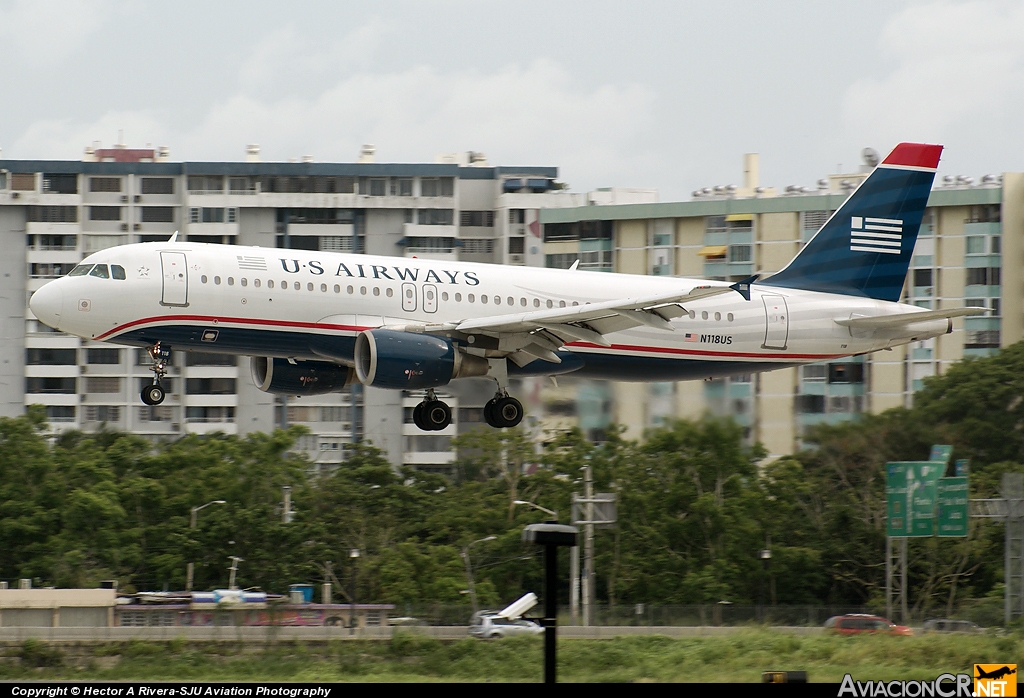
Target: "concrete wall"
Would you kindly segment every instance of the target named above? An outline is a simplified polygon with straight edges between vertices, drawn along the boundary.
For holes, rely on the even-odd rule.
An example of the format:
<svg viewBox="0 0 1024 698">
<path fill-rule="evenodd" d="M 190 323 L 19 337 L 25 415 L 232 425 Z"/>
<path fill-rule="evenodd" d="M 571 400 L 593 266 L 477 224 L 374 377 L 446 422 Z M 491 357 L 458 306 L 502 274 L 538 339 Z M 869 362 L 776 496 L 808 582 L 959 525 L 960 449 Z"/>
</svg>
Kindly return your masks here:
<svg viewBox="0 0 1024 698">
<path fill-rule="evenodd" d="M 1002 306 L 1001 341 L 1003 347 L 1024 339 L 1024 173 L 1005 173 L 1003 178 L 1002 239 Z"/>
<path fill-rule="evenodd" d="M 4 250 L 0 264 L 0 363 L 0 416 L 13 417 L 23 413 L 26 402 L 25 387 L 25 342 L 27 298 L 26 293 L 27 264 L 25 239 L 26 231 L 26 207 L 0 206 L 0 242 Z"/>
</svg>

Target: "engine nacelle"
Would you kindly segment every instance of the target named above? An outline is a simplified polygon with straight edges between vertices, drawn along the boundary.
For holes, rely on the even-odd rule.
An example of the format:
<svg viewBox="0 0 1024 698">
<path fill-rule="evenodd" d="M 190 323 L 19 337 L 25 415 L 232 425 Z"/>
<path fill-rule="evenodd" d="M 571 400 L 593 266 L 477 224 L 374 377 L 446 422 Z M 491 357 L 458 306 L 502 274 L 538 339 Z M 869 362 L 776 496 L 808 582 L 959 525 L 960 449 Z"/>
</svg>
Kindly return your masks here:
<svg viewBox="0 0 1024 698">
<path fill-rule="evenodd" d="M 252 379 L 257 388 L 268 393 L 300 396 L 317 395 L 340 391 L 353 381 L 355 372 L 352 368 L 328 362 L 310 361 L 300 361 L 293 363 L 281 358 L 251 357 L 250 365 Z"/>
<path fill-rule="evenodd" d="M 357 378 L 363 385 L 382 388 L 411 390 L 432 388 L 445 385 L 455 378 L 486 375 L 489 367 L 487 360 L 481 357 L 464 353 L 449 340 L 431 335 L 380 329 L 363 331 L 356 339 L 354 358 Z"/>
</svg>

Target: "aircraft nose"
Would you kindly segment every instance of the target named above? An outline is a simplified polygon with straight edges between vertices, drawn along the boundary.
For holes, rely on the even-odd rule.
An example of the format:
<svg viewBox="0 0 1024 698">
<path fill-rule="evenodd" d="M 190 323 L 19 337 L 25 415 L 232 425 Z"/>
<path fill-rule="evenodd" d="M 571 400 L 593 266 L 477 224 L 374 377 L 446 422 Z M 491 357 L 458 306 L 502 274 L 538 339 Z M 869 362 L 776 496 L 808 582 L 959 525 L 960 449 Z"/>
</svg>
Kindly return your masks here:
<svg viewBox="0 0 1024 698">
<path fill-rule="evenodd" d="M 52 282 L 43 286 L 32 295 L 29 304 L 31 310 L 40 321 L 53 328 L 58 329 L 62 311 L 63 301 L 63 293 L 58 283 Z"/>
</svg>

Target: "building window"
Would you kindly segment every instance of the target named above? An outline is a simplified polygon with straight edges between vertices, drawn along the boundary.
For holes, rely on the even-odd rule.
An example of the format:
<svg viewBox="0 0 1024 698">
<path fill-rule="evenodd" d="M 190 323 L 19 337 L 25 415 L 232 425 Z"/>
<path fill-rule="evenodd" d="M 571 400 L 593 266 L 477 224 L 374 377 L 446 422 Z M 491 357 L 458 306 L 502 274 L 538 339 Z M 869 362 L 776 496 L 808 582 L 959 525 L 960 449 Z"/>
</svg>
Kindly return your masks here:
<svg viewBox="0 0 1024 698">
<path fill-rule="evenodd" d="M 859 363 L 836 363 L 828 365 L 828 383 L 833 384 L 863 383 L 863 364 Z"/>
<path fill-rule="evenodd" d="M 508 250 L 509 254 L 524 254 L 525 250 L 525 237 L 508 237 Z"/>
<path fill-rule="evenodd" d="M 90 422 L 117 422 L 120 420 L 121 412 L 120 406 L 114 405 L 87 405 L 83 407 L 83 421 Z"/>
<path fill-rule="evenodd" d="M 453 178 L 447 177 L 442 177 L 438 178 L 421 178 L 421 196 L 426 197 L 450 197 L 454 195 L 454 182 Z"/>
<path fill-rule="evenodd" d="M 250 194 L 255 193 L 255 181 L 247 177 L 229 177 L 229 192 L 232 194 Z"/>
<path fill-rule="evenodd" d="M 121 221 L 121 207 L 117 206 L 89 206 L 89 219 L 92 221 Z"/>
<path fill-rule="evenodd" d="M 413 180 L 410 178 L 396 178 L 392 180 L 391 189 L 392 195 L 399 196 L 412 196 L 413 188 Z"/>
<path fill-rule="evenodd" d="M 929 287 L 933 285 L 933 274 L 932 269 L 915 269 L 913 273 L 913 285 L 916 287 Z"/>
<path fill-rule="evenodd" d="M 14 191 L 34 191 L 36 187 L 36 178 L 35 174 L 29 173 L 17 173 L 11 175 L 11 189 Z"/>
<path fill-rule="evenodd" d="M 138 421 L 143 422 L 162 422 L 171 421 L 173 415 L 172 406 L 140 406 L 138 409 Z"/>
<path fill-rule="evenodd" d="M 525 209 L 509 209 L 509 223 L 515 225 L 525 225 Z"/>
<path fill-rule="evenodd" d="M 202 176 L 190 175 L 187 180 L 189 193 L 195 194 L 216 193 L 223 193 L 224 189 L 224 180 L 223 176 Z"/>
<path fill-rule="evenodd" d="M 74 206 L 29 206 L 27 212 L 27 221 L 32 222 L 55 223 L 78 223 L 78 209 Z"/>
<path fill-rule="evenodd" d="M 225 354 L 190 351 L 185 353 L 186 366 L 237 366 L 237 356 L 230 354 Z"/>
<path fill-rule="evenodd" d="M 122 180 L 118 177 L 89 177 L 89 186 L 90 192 L 99 193 L 99 192 L 108 193 L 117 193 L 122 191 Z"/>
<path fill-rule="evenodd" d="M 226 208 L 226 218 L 228 223 L 236 223 L 238 220 L 238 208 L 232 207 Z"/>
<path fill-rule="evenodd" d="M 75 406 L 60 406 L 52 405 L 46 407 L 47 421 L 54 422 L 73 422 L 75 419 Z"/>
<path fill-rule="evenodd" d="M 195 423 L 229 423 L 235 421 L 235 407 L 186 407 L 186 422 Z"/>
<path fill-rule="evenodd" d="M 1001 270 L 998 266 L 991 268 L 966 268 L 967 276 L 966 285 L 982 285 L 997 286 L 1001 285 Z"/>
<path fill-rule="evenodd" d="M 232 378 L 190 378 L 186 380 L 186 393 L 192 395 L 230 395 L 236 393 L 236 381 Z"/>
<path fill-rule="evenodd" d="M 551 254 L 545 255 L 545 266 L 549 268 L 562 269 L 569 269 L 575 261 L 579 260 L 579 255 L 575 253 L 562 253 L 560 254 Z"/>
<path fill-rule="evenodd" d="M 118 393 L 121 389 L 121 379 L 117 377 L 88 377 L 86 380 L 86 393 Z"/>
<path fill-rule="evenodd" d="M 797 395 L 795 401 L 796 411 L 803 414 L 823 414 L 825 411 L 825 396 L 821 395 Z"/>
<path fill-rule="evenodd" d="M 752 259 L 752 245 L 730 245 L 728 252 L 730 262 L 737 263 L 749 263 Z"/>
<path fill-rule="evenodd" d="M 319 249 L 322 251 L 351 251 L 353 248 L 353 236 L 320 236 L 319 241 Z"/>
<path fill-rule="evenodd" d="M 454 238 L 446 237 L 406 237 L 406 251 L 438 252 L 451 253 L 454 247 Z"/>
<path fill-rule="evenodd" d="M 201 223 L 223 223 L 225 219 L 225 210 L 222 208 L 217 208 L 205 207 L 201 209 Z"/>
<path fill-rule="evenodd" d="M 90 348 L 86 350 L 86 363 L 92 365 L 118 365 L 121 361 L 120 350 L 115 348 Z"/>
<path fill-rule="evenodd" d="M 589 269 L 611 269 L 612 263 L 612 254 L 610 250 L 592 250 L 579 253 L 580 268 Z"/>
<path fill-rule="evenodd" d="M 826 380 L 828 373 L 828 366 L 823 364 L 814 364 L 810 365 L 802 366 L 802 377 L 805 382 L 823 382 Z"/>
<path fill-rule="evenodd" d="M 577 225 L 570 223 L 549 223 L 544 225 L 544 241 L 579 240 L 579 231 Z"/>
<path fill-rule="evenodd" d="M 55 174 L 43 173 L 43 193 L 70 194 L 78 194 L 78 175 L 74 174 Z"/>
<path fill-rule="evenodd" d="M 376 197 L 382 197 L 386 195 L 387 191 L 387 180 L 380 178 L 374 178 L 369 180 L 368 195 Z"/>
<path fill-rule="evenodd" d="M 1001 208 L 999 204 L 985 204 L 983 205 L 971 206 L 969 210 L 969 218 L 964 222 L 969 223 L 1001 222 Z"/>
<path fill-rule="evenodd" d="M 998 348 L 1000 345 L 1000 330 L 980 330 L 978 331 L 969 331 L 965 332 L 965 349 Z"/>
<path fill-rule="evenodd" d="M 77 361 L 77 353 L 75 349 L 26 348 L 26 365 L 76 365 Z"/>
<path fill-rule="evenodd" d="M 464 227 L 493 227 L 494 223 L 494 211 L 462 211 L 460 214 L 460 225 Z"/>
<path fill-rule="evenodd" d="M 169 195 L 174 193 L 174 178 L 143 177 L 141 185 L 141 194 Z"/>
<path fill-rule="evenodd" d="M 31 394 L 76 394 L 76 380 L 74 377 L 64 378 L 40 377 L 30 377 L 26 379 L 26 388 L 25 392 Z"/>
<path fill-rule="evenodd" d="M 29 274 L 30 278 L 58 278 L 68 273 L 75 265 L 71 262 L 63 263 L 31 263 L 29 269 Z"/>
<path fill-rule="evenodd" d="M 454 219 L 454 211 L 451 209 L 419 209 L 418 214 L 418 225 L 453 225 Z"/>
<path fill-rule="evenodd" d="M 174 223 L 174 207 L 166 206 L 149 206 L 141 208 L 141 218 L 142 222 L 151 223 Z"/>
<path fill-rule="evenodd" d="M 493 240 L 487 239 L 465 239 L 462 241 L 463 247 L 462 252 L 470 254 L 490 254 L 493 250 Z"/>
</svg>

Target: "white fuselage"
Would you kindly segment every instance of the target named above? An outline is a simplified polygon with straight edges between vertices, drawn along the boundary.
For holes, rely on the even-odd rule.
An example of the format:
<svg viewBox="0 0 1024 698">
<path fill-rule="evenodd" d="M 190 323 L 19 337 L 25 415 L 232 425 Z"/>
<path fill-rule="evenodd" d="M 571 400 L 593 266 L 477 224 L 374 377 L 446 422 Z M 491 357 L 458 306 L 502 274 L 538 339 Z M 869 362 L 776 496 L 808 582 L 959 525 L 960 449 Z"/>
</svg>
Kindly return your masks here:
<svg viewBox="0 0 1024 698">
<path fill-rule="evenodd" d="M 383 326 L 430 325 L 627 298 L 687 291 L 699 285 L 728 286 L 726 282 L 595 272 L 506 266 L 421 259 L 177 242 L 136 244 L 108 249 L 89 256 L 82 264 L 120 265 L 125 271 L 125 279 L 68 275 L 39 289 L 31 307 L 41 320 L 61 330 L 89 339 L 139 346 L 161 342 L 182 349 L 351 363 L 351 347 L 358 332 Z M 564 347 L 586 360 L 581 373 L 622 380 L 675 380 L 753 372 L 865 353 L 947 332 L 949 324 L 944 318 L 897 329 L 858 331 L 836 324 L 836 320 L 913 312 L 913 307 L 865 298 L 754 284 L 748 301 L 735 291 L 682 304 L 687 314 L 671 321 L 674 332 L 643 326 L 606 335 L 611 347 L 572 341 Z"/>
</svg>

